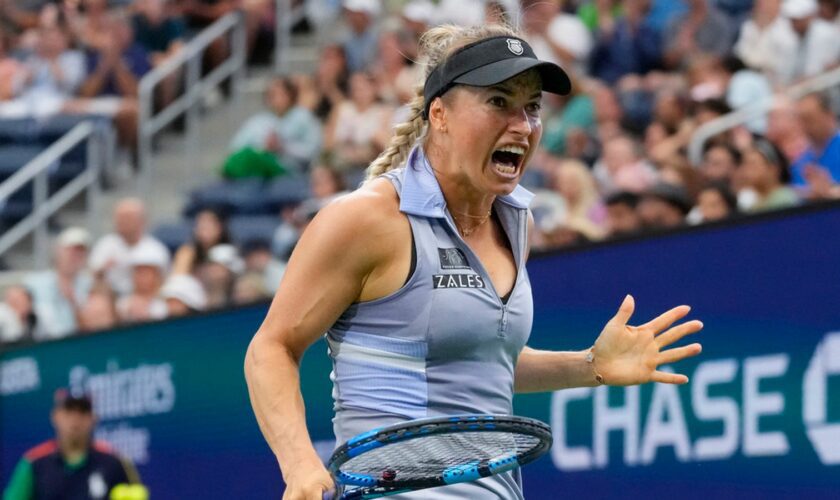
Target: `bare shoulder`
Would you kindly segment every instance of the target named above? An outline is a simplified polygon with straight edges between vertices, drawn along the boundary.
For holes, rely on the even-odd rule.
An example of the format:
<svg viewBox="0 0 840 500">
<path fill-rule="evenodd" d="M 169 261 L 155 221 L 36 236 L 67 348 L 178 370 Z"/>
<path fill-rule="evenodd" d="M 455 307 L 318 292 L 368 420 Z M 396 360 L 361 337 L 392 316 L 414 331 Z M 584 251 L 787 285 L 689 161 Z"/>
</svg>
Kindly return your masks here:
<svg viewBox="0 0 840 500">
<path fill-rule="evenodd" d="M 410 235 L 410 228 L 406 218 L 399 210 L 399 199 L 393 186 L 386 179 L 376 179 L 353 192 L 335 199 L 320 211 L 307 229 L 301 243 L 306 244 L 310 237 L 336 246 L 347 252 L 346 256 L 364 256 L 364 260 L 381 261 L 381 258 L 386 257 Z"/>
<path fill-rule="evenodd" d="M 392 185 L 386 179 L 376 179 L 366 184 L 357 190 L 339 197 L 332 201 L 320 211 L 312 223 L 327 224 L 338 224 L 343 225 L 357 234 L 362 231 L 381 232 L 390 228 L 394 224 L 398 225 L 404 218 L 399 209 L 399 199 Z"/>
</svg>

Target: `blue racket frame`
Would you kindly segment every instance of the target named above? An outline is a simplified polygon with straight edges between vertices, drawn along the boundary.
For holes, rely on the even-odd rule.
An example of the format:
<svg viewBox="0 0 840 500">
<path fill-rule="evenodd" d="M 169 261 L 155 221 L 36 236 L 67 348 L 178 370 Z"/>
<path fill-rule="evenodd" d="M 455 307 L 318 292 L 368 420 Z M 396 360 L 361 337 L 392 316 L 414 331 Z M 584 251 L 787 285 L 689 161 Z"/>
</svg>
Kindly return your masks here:
<svg viewBox="0 0 840 500">
<path fill-rule="evenodd" d="M 472 481 L 511 470 L 536 460 L 550 449 L 552 442 L 551 428 L 541 421 L 524 417 L 505 415 L 461 415 L 459 416 L 437 417 L 414 420 L 372 430 L 355 436 L 334 451 L 328 466 L 338 488 L 337 496 L 343 500 L 372 499 L 427 488 Z M 531 449 L 518 453 L 512 453 L 490 460 L 465 459 L 463 464 L 449 467 L 439 474 L 420 479 L 404 480 L 387 480 L 367 475 L 346 473 L 340 470 L 341 466 L 351 459 L 369 451 L 404 441 L 435 435 L 460 433 L 465 432 L 503 432 L 527 435 L 539 438 L 539 443 Z M 358 487 L 344 491 L 348 485 Z M 326 494 L 324 498 L 333 498 Z"/>
</svg>

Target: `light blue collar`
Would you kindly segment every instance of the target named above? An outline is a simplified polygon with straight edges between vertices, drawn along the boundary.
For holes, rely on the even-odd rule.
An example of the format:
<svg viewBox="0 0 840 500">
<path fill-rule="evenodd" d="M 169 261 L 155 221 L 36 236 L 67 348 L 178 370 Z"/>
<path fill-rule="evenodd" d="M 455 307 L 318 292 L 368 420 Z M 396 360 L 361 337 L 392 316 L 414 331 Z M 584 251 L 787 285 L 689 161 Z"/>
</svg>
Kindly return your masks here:
<svg viewBox="0 0 840 500">
<path fill-rule="evenodd" d="M 446 203 L 438 182 L 421 146 L 417 145 L 412 149 L 405 164 L 403 183 L 400 195 L 400 211 L 418 216 L 444 218 L 446 217 Z M 517 185 L 513 192 L 508 195 L 497 197 L 498 201 L 520 210 L 526 210 L 535 195 L 520 185 Z"/>
</svg>

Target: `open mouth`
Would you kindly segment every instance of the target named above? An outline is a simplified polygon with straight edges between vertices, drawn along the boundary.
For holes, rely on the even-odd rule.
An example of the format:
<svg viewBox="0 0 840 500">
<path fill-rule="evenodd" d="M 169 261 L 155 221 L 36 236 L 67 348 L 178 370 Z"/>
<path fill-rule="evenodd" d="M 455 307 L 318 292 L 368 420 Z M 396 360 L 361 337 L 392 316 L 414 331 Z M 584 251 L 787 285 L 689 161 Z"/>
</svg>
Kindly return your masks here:
<svg viewBox="0 0 840 500">
<path fill-rule="evenodd" d="M 516 174 L 517 170 L 520 166 L 525 154 L 525 148 L 518 146 L 504 146 L 494 151 L 491 156 L 492 161 L 496 170 L 500 173 L 506 175 L 511 175 Z"/>
</svg>

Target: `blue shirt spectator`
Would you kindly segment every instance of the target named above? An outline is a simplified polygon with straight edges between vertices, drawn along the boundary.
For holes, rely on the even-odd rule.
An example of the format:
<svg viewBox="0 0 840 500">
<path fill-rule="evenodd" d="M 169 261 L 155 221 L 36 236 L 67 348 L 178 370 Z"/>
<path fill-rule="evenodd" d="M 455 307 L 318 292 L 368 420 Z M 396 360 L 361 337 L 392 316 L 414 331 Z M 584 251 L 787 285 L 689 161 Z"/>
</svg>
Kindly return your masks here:
<svg viewBox="0 0 840 500">
<path fill-rule="evenodd" d="M 137 44 L 133 44 L 123 51 L 119 58 L 122 63 L 137 80 L 147 73 L 151 69 L 148 54 L 144 48 Z M 111 69 L 105 78 L 103 84 L 96 95 L 116 95 L 121 96 L 125 94 L 121 90 L 117 80 L 116 70 Z M 87 55 L 87 68 L 88 74 L 93 75 L 103 62 L 103 54 L 96 52 L 89 52 Z"/>
<path fill-rule="evenodd" d="M 611 84 L 615 83 L 622 77 L 628 74 L 644 74 L 660 65 L 662 41 L 660 34 L 655 28 L 632 11 L 628 4 L 626 14 L 619 18 L 611 32 L 599 29 L 596 34 L 596 44 L 590 59 L 590 69 L 593 76 Z"/>
<path fill-rule="evenodd" d="M 793 184 L 799 186 L 808 186 L 808 168 L 818 167 L 826 169 L 835 183 L 840 183 L 840 129 L 837 119 L 831 109 L 830 100 L 827 96 L 819 94 L 812 94 L 803 98 L 797 105 L 797 114 L 810 143 L 808 148 L 794 163 L 791 168 Z"/>
</svg>

